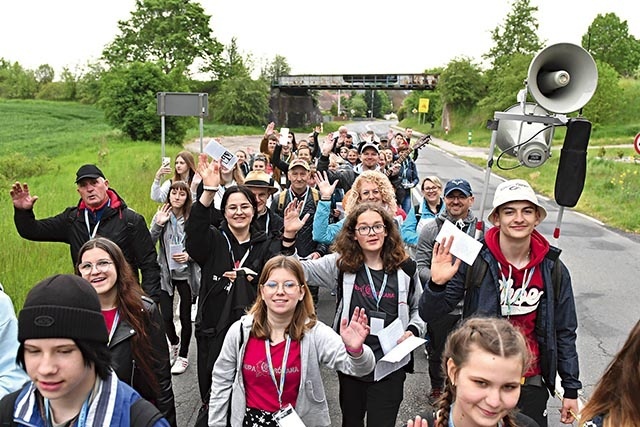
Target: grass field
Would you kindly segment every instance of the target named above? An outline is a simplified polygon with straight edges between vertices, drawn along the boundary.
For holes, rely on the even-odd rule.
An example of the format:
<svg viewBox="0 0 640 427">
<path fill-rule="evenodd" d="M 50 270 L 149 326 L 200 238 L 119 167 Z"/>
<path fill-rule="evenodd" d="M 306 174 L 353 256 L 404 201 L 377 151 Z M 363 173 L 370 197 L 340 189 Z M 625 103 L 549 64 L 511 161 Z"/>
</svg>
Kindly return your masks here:
<svg viewBox="0 0 640 427">
<path fill-rule="evenodd" d="M 73 272 L 68 245 L 60 243 L 29 242 L 19 237 L 13 223 L 13 208 L 9 194 L 10 185 L 17 180 L 29 184 L 32 194 L 40 196 L 34 208 L 37 219 L 59 214 L 65 207 L 75 205 L 79 198 L 75 190 L 74 177 L 79 166 L 85 163 L 96 163 L 103 171 L 113 187 L 131 207 L 143 215 L 149 222 L 158 205 L 149 198 L 150 185 L 160 162 L 161 150 L 159 142 L 132 142 L 105 124 L 102 114 L 96 107 L 71 103 L 0 100 L 0 179 L 0 261 L 0 279 L 17 308 L 21 307 L 28 289 L 35 283 L 52 274 Z M 597 157 L 598 151 L 590 152 L 585 191 L 578 206 L 579 210 L 593 215 L 610 225 L 634 232 L 640 232 L 640 200 L 637 190 L 640 186 L 639 165 L 615 161 L 619 154 L 616 149 L 607 149 L 605 159 Z M 558 155 L 536 170 L 520 168 L 511 174 L 531 180 L 539 191 L 552 196 Z M 206 124 L 204 136 L 262 134 L 261 128 L 243 128 Z M 181 147 L 166 146 L 166 156 L 174 157 Z M 191 140 L 200 134 L 196 124 L 188 136 Z M 332 129 L 333 123 L 324 130 Z"/>
</svg>

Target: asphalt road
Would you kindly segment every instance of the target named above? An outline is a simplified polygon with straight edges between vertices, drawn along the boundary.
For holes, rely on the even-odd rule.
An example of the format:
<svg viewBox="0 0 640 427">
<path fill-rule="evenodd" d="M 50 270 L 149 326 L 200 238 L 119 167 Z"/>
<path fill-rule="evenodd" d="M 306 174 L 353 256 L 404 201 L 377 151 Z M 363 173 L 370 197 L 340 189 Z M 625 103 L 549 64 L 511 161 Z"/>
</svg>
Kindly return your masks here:
<svg viewBox="0 0 640 427">
<path fill-rule="evenodd" d="M 559 210 L 555 201 L 542 198 L 542 202 L 549 213 L 548 218 L 537 228 L 551 243 L 563 249 L 562 258 L 572 274 L 579 324 L 577 345 L 579 354 L 584 398 L 588 397 L 604 369 L 626 338 L 629 331 L 640 316 L 640 293 L 637 288 L 640 271 L 640 237 L 614 230 L 599 222 L 569 209 L 565 210 L 558 240 L 552 238 Z M 417 163 L 420 176 L 435 174 L 445 181 L 459 177 L 469 180 L 476 196 L 474 211 L 479 215 L 486 173 L 480 169 L 437 147 L 436 141 L 421 150 Z M 408 376 L 397 425 L 425 409 L 429 383 L 426 358 L 420 349 L 415 351 L 416 373 Z M 192 341 L 192 350 L 189 355 L 191 365 L 183 375 L 173 377 L 179 426 L 192 426 L 199 404 L 195 365 L 195 345 Z M 323 372 L 333 425 L 341 425 L 337 379 L 334 372 Z M 319 318 L 330 325 L 335 303 L 329 293 L 321 290 L 318 310 Z M 222 143 L 232 151 L 245 146 L 257 147 L 260 138 L 233 137 L 223 139 Z M 391 122 L 375 122 L 355 124 L 351 129 L 360 133 L 370 128 L 381 134 L 385 134 Z M 489 212 L 493 191 L 502 178 L 491 174 L 484 206 L 484 217 Z M 558 415 L 559 399 L 551 398 L 548 405 L 550 426 L 561 426 Z M 199 152 L 199 142 L 194 142 L 189 148 Z M 442 147 L 449 147 L 442 141 Z M 464 153 L 469 156 L 475 153 Z"/>
</svg>

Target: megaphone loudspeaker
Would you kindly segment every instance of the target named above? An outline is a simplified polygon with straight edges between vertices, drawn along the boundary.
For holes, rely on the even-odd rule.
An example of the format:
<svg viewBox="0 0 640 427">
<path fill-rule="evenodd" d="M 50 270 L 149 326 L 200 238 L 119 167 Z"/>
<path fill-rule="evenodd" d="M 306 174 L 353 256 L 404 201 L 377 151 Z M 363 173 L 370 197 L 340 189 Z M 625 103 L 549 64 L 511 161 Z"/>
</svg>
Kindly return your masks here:
<svg viewBox="0 0 640 427">
<path fill-rule="evenodd" d="M 496 145 L 505 153 L 518 159 L 521 164 L 527 167 L 534 168 L 540 166 L 548 159 L 552 135 L 552 129 L 548 126 L 541 123 L 501 119 L 498 124 L 496 139 Z M 533 103 L 526 103 L 522 104 L 515 104 L 505 111 L 509 113 L 538 116 L 547 116 L 548 112 L 540 106 Z"/>
<path fill-rule="evenodd" d="M 595 92 L 597 85 L 598 76 L 596 64 L 592 57 L 585 49 L 580 46 L 569 43 L 558 43 L 544 49 L 535 56 L 531 63 L 528 71 L 527 84 L 528 89 L 535 101 L 543 108 L 554 113 L 566 114 L 579 110 L 589 101 Z"/>
</svg>

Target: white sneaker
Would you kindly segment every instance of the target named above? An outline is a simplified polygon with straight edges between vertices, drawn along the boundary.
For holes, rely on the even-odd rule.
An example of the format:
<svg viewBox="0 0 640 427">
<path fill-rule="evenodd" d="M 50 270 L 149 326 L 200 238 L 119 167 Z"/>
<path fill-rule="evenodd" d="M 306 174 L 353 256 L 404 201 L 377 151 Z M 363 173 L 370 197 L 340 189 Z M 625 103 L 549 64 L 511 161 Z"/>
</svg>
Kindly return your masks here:
<svg viewBox="0 0 640 427">
<path fill-rule="evenodd" d="M 179 348 L 180 348 L 180 344 L 179 343 L 175 345 L 170 345 L 169 348 L 170 365 L 173 366 L 178 358 Z"/>
<path fill-rule="evenodd" d="M 196 303 L 195 303 L 191 305 L 191 321 L 192 323 L 195 322 L 198 308 Z"/>
<path fill-rule="evenodd" d="M 189 365 L 188 359 L 186 358 L 181 357 L 177 357 L 175 364 L 173 365 L 171 369 L 171 373 L 177 375 L 181 374 L 185 372 Z"/>
</svg>

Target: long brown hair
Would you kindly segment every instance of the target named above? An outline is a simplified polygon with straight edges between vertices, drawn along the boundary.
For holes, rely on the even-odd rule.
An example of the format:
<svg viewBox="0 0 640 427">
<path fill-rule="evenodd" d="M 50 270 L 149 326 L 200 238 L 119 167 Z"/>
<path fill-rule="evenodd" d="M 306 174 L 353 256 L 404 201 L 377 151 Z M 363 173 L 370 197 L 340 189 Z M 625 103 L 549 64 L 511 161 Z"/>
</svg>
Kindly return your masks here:
<svg viewBox="0 0 640 427">
<path fill-rule="evenodd" d="M 517 357 L 522 360 L 522 374 L 525 373 L 531 361 L 531 356 L 524 336 L 507 320 L 499 318 L 492 318 L 479 317 L 468 319 L 459 327 L 450 334 L 445 345 L 442 359 L 443 367 L 443 372 L 447 372 L 447 362 L 451 359 L 459 371 L 468 361 L 468 357 L 474 347 L 503 358 Z M 437 408 L 437 415 L 434 427 L 447 427 L 450 408 L 456 397 L 456 387 L 452 383 L 451 379 L 446 375 L 444 392 L 436 404 Z M 515 426 L 515 422 L 509 413 L 504 420 L 506 427 Z"/>
<path fill-rule="evenodd" d="M 106 252 L 113 262 L 117 275 L 115 286 L 117 291 L 116 302 L 120 318 L 128 323 L 136 332 L 132 337 L 131 351 L 145 381 L 145 396 L 157 396 L 159 388 L 158 381 L 153 368 L 153 354 L 148 328 L 161 326 L 153 324 L 149 314 L 145 309 L 142 298 L 144 293 L 130 265 L 126 260 L 122 251 L 117 244 L 104 237 L 97 237 L 86 242 L 79 250 L 77 263 L 75 267 L 75 273 L 80 276 L 79 267 L 84 253 L 91 249 L 100 249 Z"/>
<path fill-rule="evenodd" d="M 342 228 L 332 246 L 332 250 L 340 254 L 339 263 L 339 268 L 346 272 L 353 273 L 358 271 L 362 266 L 364 262 L 364 255 L 360 246 L 356 238 L 355 229 L 360 215 L 368 211 L 376 212 L 381 216 L 387 235 L 384 239 L 384 241 L 380 255 L 382 259 L 385 272 L 393 272 L 398 270 L 403 262 L 408 258 L 397 224 L 391 215 L 383 206 L 372 203 L 360 203 L 346 218 Z"/>
<path fill-rule="evenodd" d="M 640 419 L 640 407 L 637 396 L 640 389 L 640 321 L 638 321 L 632 329 L 626 341 L 609 365 L 599 381 L 589 400 L 580 413 L 581 425 L 598 415 L 605 415 L 604 425 L 608 427 L 628 427 L 637 426 Z"/>
<path fill-rule="evenodd" d="M 303 268 L 300 262 L 296 258 L 279 255 L 269 260 L 264 266 L 259 281 L 259 287 L 266 282 L 267 282 L 273 270 L 278 269 L 284 269 L 293 274 L 304 291 L 303 300 L 297 303 L 291 322 L 285 331 L 292 339 L 298 341 L 302 339 L 305 332 L 311 329 L 317 323 L 317 318 L 314 307 L 313 300 L 306 283 Z M 266 339 L 270 337 L 271 330 L 268 320 L 267 308 L 259 288 L 254 305 L 250 308 L 249 313 L 254 316 L 254 322 L 251 331 L 251 335 L 258 338 Z"/>
<path fill-rule="evenodd" d="M 179 157 L 183 159 L 188 167 L 188 177 L 187 184 L 191 185 L 194 176 L 196 172 L 196 168 L 195 161 L 193 155 L 190 151 L 184 150 L 176 154 L 175 161 Z M 174 167 L 174 175 L 172 179 L 173 182 L 184 180 L 181 176 L 180 177 Z"/>
</svg>

